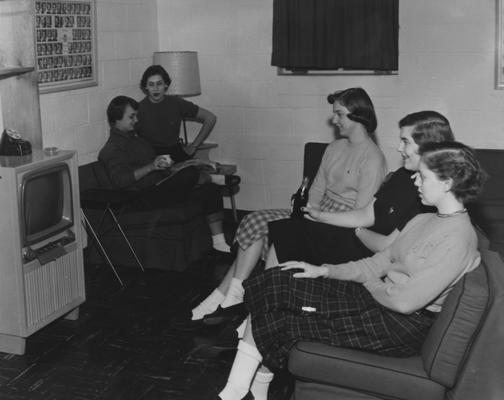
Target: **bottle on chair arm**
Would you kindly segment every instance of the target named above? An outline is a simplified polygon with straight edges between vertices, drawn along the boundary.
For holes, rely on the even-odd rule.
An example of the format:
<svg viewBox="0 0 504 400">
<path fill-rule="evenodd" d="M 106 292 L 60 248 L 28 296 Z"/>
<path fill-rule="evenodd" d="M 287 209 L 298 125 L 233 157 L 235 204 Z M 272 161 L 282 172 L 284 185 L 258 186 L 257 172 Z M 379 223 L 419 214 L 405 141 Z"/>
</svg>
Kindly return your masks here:
<svg viewBox="0 0 504 400">
<path fill-rule="evenodd" d="M 302 181 L 302 183 L 298 190 L 292 195 L 291 200 L 292 211 L 291 214 L 291 218 L 303 218 L 303 212 L 301 208 L 306 206 L 308 202 L 308 196 L 309 178 L 305 176 Z"/>
</svg>

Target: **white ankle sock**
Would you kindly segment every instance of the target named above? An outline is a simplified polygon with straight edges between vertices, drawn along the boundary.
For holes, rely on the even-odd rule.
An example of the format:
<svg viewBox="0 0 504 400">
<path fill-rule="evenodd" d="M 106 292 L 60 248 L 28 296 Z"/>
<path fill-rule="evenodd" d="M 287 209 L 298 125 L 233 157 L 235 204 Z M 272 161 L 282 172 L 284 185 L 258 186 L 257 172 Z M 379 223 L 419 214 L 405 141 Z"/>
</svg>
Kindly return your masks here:
<svg viewBox="0 0 504 400">
<path fill-rule="evenodd" d="M 243 398 L 248 392 L 257 369 L 262 360 L 262 357 L 256 347 L 240 340 L 238 344 L 238 350 L 235 357 L 227 383 L 224 389 L 219 393 L 219 397 L 223 400 L 234 400 Z"/>
<path fill-rule="evenodd" d="M 242 280 L 236 278 L 232 278 L 230 285 L 225 298 L 220 305 L 224 308 L 232 306 L 239 303 L 243 302 L 244 293 L 244 289 L 242 285 Z"/>
<path fill-rule="evenodd" d="M 215 249 L 224 252 L 229 253 L 231 249 L 230 250 L 230 246 L 226 243 L 225 238 L 223 233 L 220 234 L 212 235 L 213 247 Z"/>
<path fill-rule="evenodd" d="M 217 289 L 213 289 L 215 290 L 196 307 L 192 311 L 192 320 L 197 320 L 202 319 L 205 315 L 213 313 L 225 298 L 225 295 Z"/>
<path fill-rule="evenodd" d="M 247 322 L 248 319 L 246 318 L 236 329 L 237 335 L 238 333 L 238 338 L 241 339 L 244 337 L 244 333 L 246 328 Z"/>
<path fill-rule="evenodd" d="M 251 386 L 250 390 L 253 395 L 255 400 L 267 400 L 268 396 L 268 392 L 269 386 L 272 380 L 273 380 L 274 374 L 270 372 L 257 371 Z"/>
</svg>

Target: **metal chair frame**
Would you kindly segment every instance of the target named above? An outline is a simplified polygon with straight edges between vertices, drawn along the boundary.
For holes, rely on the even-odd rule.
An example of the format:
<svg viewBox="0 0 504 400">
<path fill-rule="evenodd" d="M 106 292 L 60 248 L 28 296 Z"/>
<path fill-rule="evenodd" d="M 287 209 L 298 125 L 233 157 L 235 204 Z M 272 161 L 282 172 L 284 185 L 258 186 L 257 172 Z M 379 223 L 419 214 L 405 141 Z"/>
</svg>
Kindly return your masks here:
<svg viewBox="0 0 504 400">
<path fill-rule="evenodd" d="M 121 286 L 125 286 L 124 283 L 120 277 L 118 272 L 111 259 L 104 247 L 100 239 L 100 235 L 103 233 L 101 230 L 103 223 L 107 215 L 110 216 L 115 226 L 121 234 L 140 269 L 144 272 L 145 268 L 136 253 L 118 219 L 113 210 L 113 204 L 109 201 L 104 201 L 105 206 L 98 225 L 97 228 L 94 228 L 85 213 L 84 208 L 82 210 L 82 218 L 92 237 L 96 242 L 102 253 L 108 265 L 109 265 Z M 124 209 L 124 205 L 120 208 L 120 212 Z M 85 196 L 85 191 L 81 196 Z M 88 243 L 89 247 L 93 243 Z"/>
</svg>

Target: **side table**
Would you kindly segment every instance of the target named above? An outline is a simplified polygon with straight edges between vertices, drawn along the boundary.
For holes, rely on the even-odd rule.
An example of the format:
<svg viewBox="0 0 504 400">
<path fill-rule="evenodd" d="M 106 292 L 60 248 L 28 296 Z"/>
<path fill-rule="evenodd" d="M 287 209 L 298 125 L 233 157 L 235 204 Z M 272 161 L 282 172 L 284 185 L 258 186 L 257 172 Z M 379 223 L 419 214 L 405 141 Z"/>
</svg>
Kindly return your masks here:
<svg viewBox="0 0 504 400">
<path fill-rule="evenodd" d="M 209 154 L 211 150 L 218 147 L 218 143 L 205 142 L 199 146 L 195 154 L 195 157 L 206 161 L 212 161 Z M 238 222 L 238 218 L 237 214 L 236 203 L 234 195 L 238 188 L 238 185 L 224 185 L 223 195 L 231 197 L 230 198 L 234 222 Z M 237 171 L 237 166 L 234 164 L 222 164 L 218 163 L 218 168 L 215 174 L 223 175 L 226 176 L 231 175 L 235 175 Z"/>
<path fill-rule="evenodd" d="M 224 191 L 224 195 L 230 196 L 230 199 L 232 210 L 234 222 L 238 222 L 238 218 L 237 214 L 236 203 L 234 195 L 237 190 L 238 185 L 234 184 L 224 186 L 225 190 Z M 235 175 L 237 171 L 237 166 L 234 164 L 223 164 L 217 163 L 217 170 L 214 174 L 225 175 L 223 176 Z"/>
</svg>

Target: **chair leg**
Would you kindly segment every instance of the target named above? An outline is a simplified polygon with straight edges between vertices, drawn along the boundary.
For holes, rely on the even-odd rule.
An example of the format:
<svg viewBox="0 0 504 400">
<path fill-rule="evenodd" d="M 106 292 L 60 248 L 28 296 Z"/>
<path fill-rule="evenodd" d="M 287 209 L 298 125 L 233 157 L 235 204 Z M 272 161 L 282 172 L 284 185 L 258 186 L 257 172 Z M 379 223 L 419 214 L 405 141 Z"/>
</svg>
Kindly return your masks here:
<svg viewBox="0 0 504 400">
<path fill-rule="evenodd" d="M 119 275 L 116 269 L 110 259 L 108 255 L 91 224 L 83 211 L 82 212 L 82 216 L 84 221 L 84 225 L 88 228 L 103 254 L 108 264 L 113 271 L 117 279 L 122 287 L 124 287 L 124 284 Z"/>
<path fill-rule="evenodd" d="M 232 212 L 234 221 L 236 224 L 238 221 L 238 219 L 236 205 L 234 194 L 231 187 L 229 194 L 230 192 L 230 200 L 232 208 Z"/>
<path fill-rule="evenodd" d="M 143 272 L 145 272 L 143 265 L 139 259 L 131 244 L 126 235 L 119 222 L 114 213 L 110 207 L 108 207 L 106 211 L 108 211 L 122 235 L 127 244 L 137 263 L 142 271 Z"/>
</svg>

